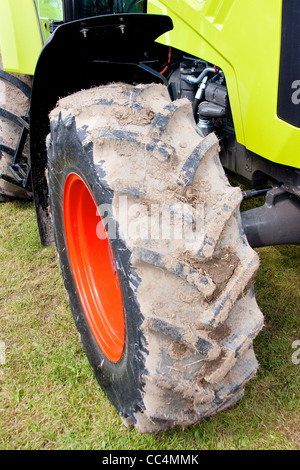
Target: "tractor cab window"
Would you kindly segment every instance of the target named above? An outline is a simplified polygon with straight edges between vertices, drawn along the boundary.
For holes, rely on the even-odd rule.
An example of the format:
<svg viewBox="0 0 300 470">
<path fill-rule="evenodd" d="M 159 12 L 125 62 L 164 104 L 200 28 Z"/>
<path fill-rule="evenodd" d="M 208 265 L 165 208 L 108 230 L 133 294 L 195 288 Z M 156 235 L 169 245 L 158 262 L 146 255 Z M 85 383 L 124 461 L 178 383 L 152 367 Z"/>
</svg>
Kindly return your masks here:
<svg viewBox="0 0 300 470">
<path fill-rule="evenodd" d="M 64 5 L 64 17 L 65 21 L 71 21 L 77 19 L 109 14 L 124 13 L 141 13 L 146 12 L 146 7 L 147 1 L 143 0 L 65 0 Z"/>
</svg>

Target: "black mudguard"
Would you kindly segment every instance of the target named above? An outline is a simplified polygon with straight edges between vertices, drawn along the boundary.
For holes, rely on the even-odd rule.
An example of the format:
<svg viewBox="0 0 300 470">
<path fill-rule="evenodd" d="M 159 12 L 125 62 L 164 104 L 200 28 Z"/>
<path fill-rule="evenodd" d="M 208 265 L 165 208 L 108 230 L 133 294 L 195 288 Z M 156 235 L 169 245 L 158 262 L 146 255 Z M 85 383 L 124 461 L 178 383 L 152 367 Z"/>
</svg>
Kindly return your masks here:
<svg viewBox="0 0 300 470">
<path fill-rule="evenodd" d="M 159 46 L 155 41 L 159 36 L 173 28 L 172 20 L 167 16 L 143 14 L 123 14 L 119 15 L 108 15 L 80 20 L 64 24 L 58 27 L 46 43 L 39 57 L 34 77 L 31 102 L 30 121 L 30 147 L 32 174 L 32 183 L 34 199 L 41 242 L 45 247 L 54 244 L 54 239 L 51 219 L 49 211 L 49 198 L 48 183 L 46 174 L 47 170 L 46 136 L 49 132 L 49 113 L 55 106 L 59 98 L 81 90 L 115 81 L 120 81 L 128 83 L 165 83 L 165 78 L 152 67 L 153 63 L 164 51 L 164 46 Z"/>
</svg>

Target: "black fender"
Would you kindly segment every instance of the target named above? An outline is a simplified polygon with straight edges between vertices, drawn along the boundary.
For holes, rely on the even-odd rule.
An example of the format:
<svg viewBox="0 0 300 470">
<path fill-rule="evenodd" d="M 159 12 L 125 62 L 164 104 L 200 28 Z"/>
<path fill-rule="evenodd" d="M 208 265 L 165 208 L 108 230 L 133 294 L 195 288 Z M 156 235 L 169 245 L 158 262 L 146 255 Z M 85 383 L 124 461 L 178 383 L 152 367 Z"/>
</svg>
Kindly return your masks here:
<svg viewBox="0 0 300 470">
<path fill-rule="evenodd" d="M 47 162 L 46 139 L 49 132 L 49 113 L 56 105 L 58 99 L 80 90 L 116 81 L 120 81 L 128 83 L 166 83 L 166 79 L 153 67 L 154 62 L 158 63 L 161 56 L 168 56 L 165 47 L 154 42 L 162 34 L 173 28 L 172 20 L 167 16 L 144 14 L 114 14 L 79 20 L 63 24 L 56 29 L 44 46 L 39 57 L 34 76 L 31 99 L 30 120 L 30 161 L 32 172 L 32 187 L 41 243 L 45 246 L 54 244 L 51 216 L 49 209 L 49 196 L 47 176 Z"/>
</svg>

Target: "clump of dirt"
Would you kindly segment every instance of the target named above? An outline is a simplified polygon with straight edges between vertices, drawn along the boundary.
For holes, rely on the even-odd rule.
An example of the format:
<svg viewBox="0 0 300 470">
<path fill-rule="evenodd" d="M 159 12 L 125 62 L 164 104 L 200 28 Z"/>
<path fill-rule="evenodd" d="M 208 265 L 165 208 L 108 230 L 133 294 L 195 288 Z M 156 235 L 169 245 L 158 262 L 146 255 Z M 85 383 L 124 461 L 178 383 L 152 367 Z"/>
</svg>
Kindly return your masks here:
<svg viewBox="0 0 300 470">
<path fill-rule="evenodd" d="M 235 253 L 229 248 L 225 248 L 209 259 L 204 261 L 198 258 L 193 256 L 187 251 L 181 254 L 180 260 L 187 264 L 197 271 L 209 277 L 216 286 L 213 295 L 207 300 L 211 301 L 215 299 L 223 290 L 232 276 L 236 268 L 239 264 L 239 259 Z"/>
<path fill-rule="evenodd" d="M 201 182 L 201 188 L 192 185 L 184 186 L 176 185 L 168 187 L 166 191 L 168 193 L 180 201 L 184 203 L 189 204 L 193 207 L 196 207 L 197 204 L 202 204 L 203 206 L 207 206 L 211 205 L 221 199 L 223 193 L 217 192 L 216 191 L 212 192 L 211 189 L 211 183 L 203 179 Z"/>
<path fill-rule="evenodd" d="M 204 377 L 208 377 L 211 375 L 220 368 L 222 368 L 222 362 L 224 362 L 226 358 L 226 352 L 223 350 L 218 358 L 207 363 L 206 363 L 204 367 L 197 376 L 195 381 L 199 386 L 202 382 L 203 384 Z"/>
<path fill-rule="evenodd" d="M 231 330 L 230 326 L 224 324 L 216 328 L 210 327 L 207 326 L 200 323 L 195 325 L 195 330 L 203 333 L 203 330 L 207 335 L 209 339 L 218 343 L 222 340 L 230 335 L 232 330 Z"/>
<path fill-rule="evenodd" d="M 188 347 L 183 343 L 179 341 L 175 340 L 171 344 L 168 350 L 168 352 L 169 356 L 175 360 L 179 360 L 187 357 L 191 355 L 191 353 Z"/>
<path fill-rule="evenodd" d="M 200 195 L 199 190 L 193 187 L 194 186 L 189 186 L 183 187 L 176 185 L 176 186 L 167 188 L 167 193 L 168 193 L 180 201 L 184 203 L 189 204 L 194 207 L 197 203 L 202 202 L 201 199 Z"/>
<path fill-rule="evenodd" d="M 224 324 L 209 332 L 209 338 L 217 342 L 219 342 L 223 339 L 227 337 L 231 334 L 231 329 L 228 325 Z"/>
<path fill-rule="evenodd" d="M 146 125 L 151 123 L 154 118 L 155 114 L 150 108 L 146 108 L 138 109 L 134 107 L 123 106 L 119 106 L 115 105 L 113 111 L 116 118 L 124 124 L 133 124 Z"/>
</svg>

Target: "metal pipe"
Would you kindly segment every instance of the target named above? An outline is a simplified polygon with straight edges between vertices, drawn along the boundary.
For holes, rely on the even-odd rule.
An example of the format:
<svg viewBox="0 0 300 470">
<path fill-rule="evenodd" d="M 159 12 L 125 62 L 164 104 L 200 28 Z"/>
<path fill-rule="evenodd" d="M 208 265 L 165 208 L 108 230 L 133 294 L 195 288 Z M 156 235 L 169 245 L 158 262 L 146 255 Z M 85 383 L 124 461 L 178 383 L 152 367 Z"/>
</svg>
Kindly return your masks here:
<svg viewBox="0 0 300 470">
<path fill-rule="evenodd" d="M 243 198 L 243 200 L 245 200 L 257 197 L 266 195 L 270 190 L 275 189 L 270 187 L 269 188 L 259 189 L 253 189 L 247 190 L 242 192 Z"/>
<path fill-rule="evenodd" d="M 189 75 L 185 78 L 184 79 L 187 83 L 192 84 L 197 84 L 201 83 L 205 76 L 209 73 L 216 73 L 215 68 L 211 67 L 208 67 L 204 69 L 198 77 L 192 76 L 194 75 Z"/>
<path fill-rule="evenodd" d="M 278 245 L 287 244 L 300 244 L 300 200 L 295 196 L 286 192 L 283 188 L 278 188 L 268 192 L 266 196 L 266 201 L 264 205 L 260 207 L 246 211 L 241 213 L 243 227 L 249 243 L 253 248 L 257 247 Z"/>
</svg>

